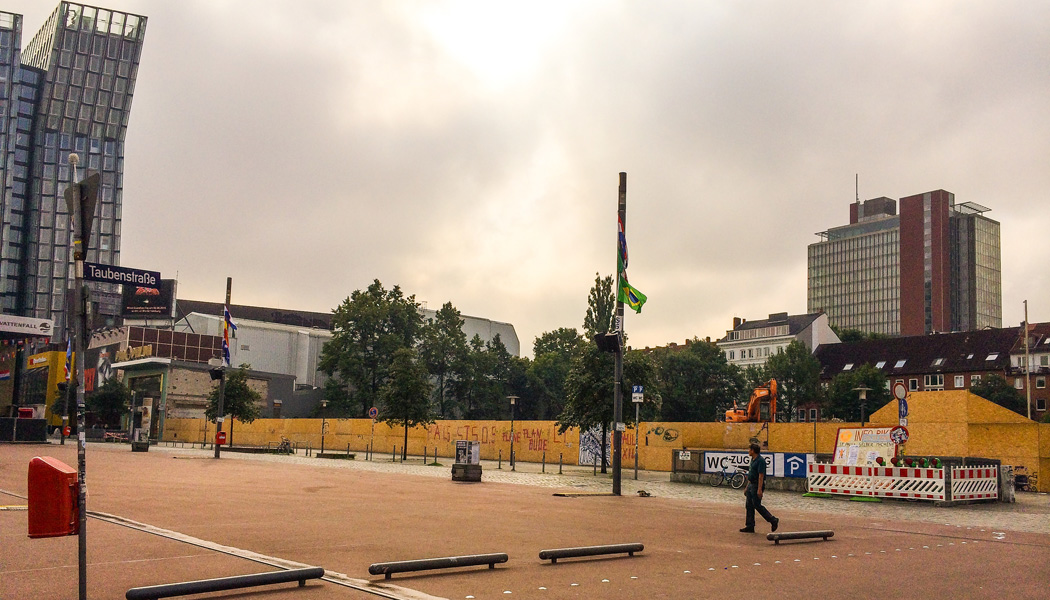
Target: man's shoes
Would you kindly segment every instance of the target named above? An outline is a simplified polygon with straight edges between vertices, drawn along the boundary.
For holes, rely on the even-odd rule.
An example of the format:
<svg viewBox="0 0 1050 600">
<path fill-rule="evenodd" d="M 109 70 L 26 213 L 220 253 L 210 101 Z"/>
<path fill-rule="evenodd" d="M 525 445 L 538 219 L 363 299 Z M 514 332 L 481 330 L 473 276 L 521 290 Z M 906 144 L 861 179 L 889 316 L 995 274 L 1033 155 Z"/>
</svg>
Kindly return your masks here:
<svg viewBox="0 0 1050 600">
<path fill-rule="evenodd" d="M 778 528 L 779 524 L 779 518 L 775 519 L 774 520 L 771 525 L 771 530 L 772 532 L 776 532 Z"/>
<path fill-rule="evenodd" d="M 755 531 L 756 530 L 752 527 L 746 527 L 739 530 L 739 531 L 743 533 L 754 533 Z"/>
</svg>

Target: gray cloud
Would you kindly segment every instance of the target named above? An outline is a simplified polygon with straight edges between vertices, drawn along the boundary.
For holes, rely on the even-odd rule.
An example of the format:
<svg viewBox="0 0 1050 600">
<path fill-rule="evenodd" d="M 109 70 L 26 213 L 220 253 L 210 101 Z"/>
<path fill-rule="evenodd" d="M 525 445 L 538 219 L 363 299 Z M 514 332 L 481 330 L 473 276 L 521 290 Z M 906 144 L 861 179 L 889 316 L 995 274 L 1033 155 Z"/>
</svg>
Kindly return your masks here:
<svg viewBox="0 0 1050 600">
<path fill-rule="evenodd" d="M 990 207 L 1003 226 L 1004 322 L 1020 321 L 1021 299 L 1032 299 L 1031 318 L 1050 319 L 1036 299 L 1050 290 L 1038 257 L 1044 255 L 1050 149 L 1048 4 L 1039 2 L 906 2 L 574 3 L 168 2 L 114 0 L 113 6 L 150 17 L 126 148 L 122 263 L 179 275 L 182 297 L 220 298 L 226 275 L 234 278 L 234 302 L 325 311 L 376 277 L 436 306 L 449 300 L 465 313 L 514 323 L 525 350 L 542 331 L 581 325 L 594 272 L 613 272 L 617 172 L 629 172 L 628 227 L 632 282 L 651 298 L 640 316 L 629 316 L 626 328 L 635 347 L 723 334 L 734 315 L 757 319 L 771 312 L 806 310 L 805 256 L 815 232 L 846 222 L 858 172 L 861 198 L 903 196 L 941 188 Z M 50 11 L 36 2 L 10 2 L 8 9 L 26 14 L 25 30 L 35 32 Z"/>
</svg>

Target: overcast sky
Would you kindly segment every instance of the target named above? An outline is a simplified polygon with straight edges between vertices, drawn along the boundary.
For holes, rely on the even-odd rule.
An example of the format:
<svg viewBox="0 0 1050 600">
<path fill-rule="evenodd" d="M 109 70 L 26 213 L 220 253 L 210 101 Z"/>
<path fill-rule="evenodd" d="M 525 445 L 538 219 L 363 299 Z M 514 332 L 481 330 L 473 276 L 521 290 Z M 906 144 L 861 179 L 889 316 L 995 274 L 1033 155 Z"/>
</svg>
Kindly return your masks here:
<svg viewBox="0 0 1050 600">
<path fill-rule="evenodd" d="M 1050 222 L 1050 2 L 792 1 L 642 2 L 375 2 L 251 0 L 99 1 L 107 7 L 149 17 L 126 143 L 121 263 L 178 278 L 181 298 L 222 301 L 227 275 L 233 278 L 233 303 L 328 312 L 374 279 L 403 289 L 433 309 L 450 300 L 463 314 L 513 323 L 527 356 L 537 335 L 561 327 L 581 327 L 593 277 L 614 272 L 618 172 L 628 172 L 627 233 L 631 282 L 650 298 L 640 315 L 627 314 L 626 331 L 635 348 L 724 335 L 734 316 L 758 320 L 773 312 L 806 312 L 806 249 L 820 231 L 847 223 L 859 173 L 859 196 L 896 198 L 938 189 L 986 206 L 1002 225 L 1003 325 L 1018 325 L 1027 298 L 1031 321 L 1050 321 L 1047 235 Z M 58 2 L 6 0 L 2 8 L 25 15 L 23 41 L 29 40 Z"/>
</svg>

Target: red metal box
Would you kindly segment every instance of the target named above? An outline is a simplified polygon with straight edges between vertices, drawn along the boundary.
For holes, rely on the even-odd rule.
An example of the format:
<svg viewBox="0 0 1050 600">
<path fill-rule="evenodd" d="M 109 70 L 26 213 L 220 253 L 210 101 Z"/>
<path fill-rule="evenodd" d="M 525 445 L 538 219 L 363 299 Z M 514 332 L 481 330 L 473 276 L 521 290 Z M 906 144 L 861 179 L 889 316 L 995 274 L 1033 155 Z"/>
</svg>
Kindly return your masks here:
<svg viewBox="0 0 1050 600">
<path fill-rule="evenodd" d="M 28 473 L 28 534 L 30 538 L 54 537 L 78 534 L 79 529 L 78 490 L 78 473 L 75 469 L 52 457 L 35 457 L 30 462 Z"/>
</svg>

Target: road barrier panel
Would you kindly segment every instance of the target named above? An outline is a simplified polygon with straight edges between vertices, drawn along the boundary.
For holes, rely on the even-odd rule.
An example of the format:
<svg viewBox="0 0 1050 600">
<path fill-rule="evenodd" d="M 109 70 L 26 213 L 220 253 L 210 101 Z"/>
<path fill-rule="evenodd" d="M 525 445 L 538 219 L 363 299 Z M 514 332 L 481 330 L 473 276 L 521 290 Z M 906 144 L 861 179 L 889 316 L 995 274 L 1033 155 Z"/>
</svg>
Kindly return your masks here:
<svg viewBox="0 0 1050 600">
<path fill-rule="evenodd" d="M 985 467 L 952 467 L 951 472 L 951 501 L 987 499 L 998 500 L 998 475 L 996 466 L 987 466 Z"/>
</svg>

